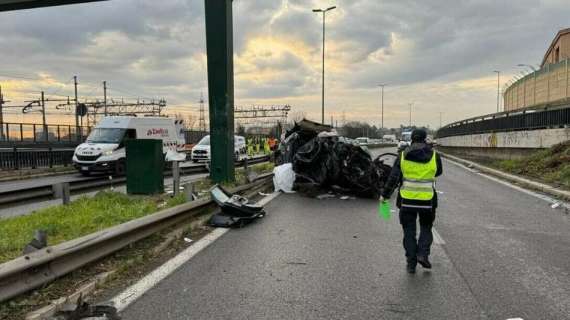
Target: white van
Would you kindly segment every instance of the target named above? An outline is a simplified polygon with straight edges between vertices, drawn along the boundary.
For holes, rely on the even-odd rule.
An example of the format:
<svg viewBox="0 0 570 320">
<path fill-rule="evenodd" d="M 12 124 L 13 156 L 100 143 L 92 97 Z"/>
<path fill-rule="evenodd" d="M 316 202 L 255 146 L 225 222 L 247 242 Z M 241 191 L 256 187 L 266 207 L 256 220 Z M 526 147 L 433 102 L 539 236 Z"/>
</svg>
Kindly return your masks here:
<svg viewBox="0 0 570 320">
<path fill-rule="evenodd" d="M 98 172 L 113 173 L 119 175 L 125 174 L 126 161 L 125 163 L 126 153 L 124 141 L 127 139 L 151 139 L 163 141 L 163 152 L 165 155 L 170 151 L 176 152 L 182 149 L 185 143 L 183 123 L 182 121 L 167 118 L 155 117 L 142 117 L 119 116 L 115 117 L 106 117 L 102 119 L 92 131 L 85 142 L 77 147 L 73 157 L 73 161 L 75 168 L 84 175 L 88 175 L 93 172 Z"/>
<path fill-rule="evenodd" d="M 198 142 L 193 148 L 191 153 L 192 161 L 197 162 L 201 161 L 208 162 L 212 159 L 211 158 L 210 135 L 207 135 Z M 234 136 L 234 160 L 237 161 L 241 160 L 245 157 L 247 157 L 247 152 L 246 139 L 242 136 Z"/>
</svg>

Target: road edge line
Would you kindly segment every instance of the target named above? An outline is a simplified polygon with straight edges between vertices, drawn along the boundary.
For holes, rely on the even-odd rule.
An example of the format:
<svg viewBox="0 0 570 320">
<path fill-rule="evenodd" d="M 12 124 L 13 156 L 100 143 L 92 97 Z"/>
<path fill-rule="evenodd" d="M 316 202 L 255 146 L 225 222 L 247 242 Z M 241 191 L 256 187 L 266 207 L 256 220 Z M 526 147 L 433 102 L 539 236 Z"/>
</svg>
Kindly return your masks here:
<svg viewBox="0 0 570 320">
<path fill-rule="evenodd" d="M 232 229 L 217 228 L 198 241 L 188 248 L 178 254 L 126 289 L 111 299 L 110 301 L 117 311 L 121 312 L 155 286 L 174 272 L 185 263 L 189 261 L 200 252 L 206 248 Z M 270 202 L 279 196 L 279 191 L 262 198 L 258 203 L 263 206 Z"/>
</svg>

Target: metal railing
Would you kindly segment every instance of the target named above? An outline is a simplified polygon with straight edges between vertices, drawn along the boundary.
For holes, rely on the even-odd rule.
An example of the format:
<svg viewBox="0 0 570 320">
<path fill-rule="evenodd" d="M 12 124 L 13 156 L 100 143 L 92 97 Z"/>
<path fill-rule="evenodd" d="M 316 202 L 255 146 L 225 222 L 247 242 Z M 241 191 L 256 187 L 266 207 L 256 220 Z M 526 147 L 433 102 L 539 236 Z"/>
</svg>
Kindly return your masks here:
<svg viewBox="0 0 570 320">
<path fill-rule="evenodd" d="M 0 145 L 4 146 L 11 145 L 23 145 L 21 144 L 32 145 L 40 144 L 49 145 L 65 144 L 72 145 L 76 145 L 82 143 L 90 133 L 91 128 L 82 126 L 77 127 L 70 125 L 47 125 L 23 123 L 2 123 L 0 126 Z"/>
<path fill-rule="evenodd" d="M 55 166 L 68 166 L 72 164 L 72 160 L 74 149 L 55 149 L 51 148 L 41 149 L 34 149 L 14 147 L 10 149 L 0 149 L 0 170 L 7 170 L 31 169 L 42 168 L 51 168 Z"/>
<path fill-rule="evenodd" d="M 555 108 L 546 107 L 541 109 L 526 110 L 518 112 L 507 112 L 489 115 L 468 119 L 450 124 L 438 130 L 437 137 L 442 138 L 452 136 L 511 131 L 532 130 L 554 128 L 558 128 L 570 126 L 570 105 L 565 107 Z"/>
</svg>

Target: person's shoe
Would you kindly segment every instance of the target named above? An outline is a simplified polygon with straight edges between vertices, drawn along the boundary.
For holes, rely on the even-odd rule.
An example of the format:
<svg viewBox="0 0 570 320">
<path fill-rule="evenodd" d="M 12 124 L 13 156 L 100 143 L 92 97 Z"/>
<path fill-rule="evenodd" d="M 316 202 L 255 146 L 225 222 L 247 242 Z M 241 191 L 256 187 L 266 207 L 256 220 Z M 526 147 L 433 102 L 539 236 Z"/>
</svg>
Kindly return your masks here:
<svg viewBox="0 0 570 320">
<path fill-rule="evenodd" d="M 416 265 L 412 264 L 407 264 L 407 265 L 406 269 L 409 274 L 415 274 L 416 272 Z"/>
<path fill-rule="evenodd" d="M 417 258 L 417 262 L 423 267 L 427 269 L 431 269 L 432 267 L 432 266 L 427 256 L 418 256 Z"/>
</svg>

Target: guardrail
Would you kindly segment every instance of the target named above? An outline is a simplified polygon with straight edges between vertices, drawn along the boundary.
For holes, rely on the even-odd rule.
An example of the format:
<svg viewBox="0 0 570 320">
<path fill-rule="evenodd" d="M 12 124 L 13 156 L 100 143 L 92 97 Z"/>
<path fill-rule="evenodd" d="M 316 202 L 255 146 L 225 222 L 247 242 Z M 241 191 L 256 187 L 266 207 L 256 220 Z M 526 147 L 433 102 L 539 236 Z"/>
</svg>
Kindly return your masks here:
<svg viewBox="0 0 570 320">
<path fill-rule="evenodd" d="M 133 243 L 181 222 L 198 214 L 200 210 L 215 203 L 210 199 L 205 199 L 192 202 L 169 209 L 73 240 L 39 250 L 0 265 L 0 303 L 48 283 L 89 263 L 111 254 Z M 230 190 L 234 194 L 258 187 L 266 183 L 270 176 L 266 175 L 259 181 Z"/>
<path fill-rule="evenodd" d="M 546 107 L 538 109 L 532 109 L 515 112 L 506 112 L 494 114 L 468 119 L 450 124 L 438 130 L 437 137 L 441 138 L 453 136 L 475 134 L 512 131 L 545 129 L 550 128 L 558 128 L 565 127 L 570 125 L 570 106 L 564 106 L 554 108 Z"/>
</svg>

